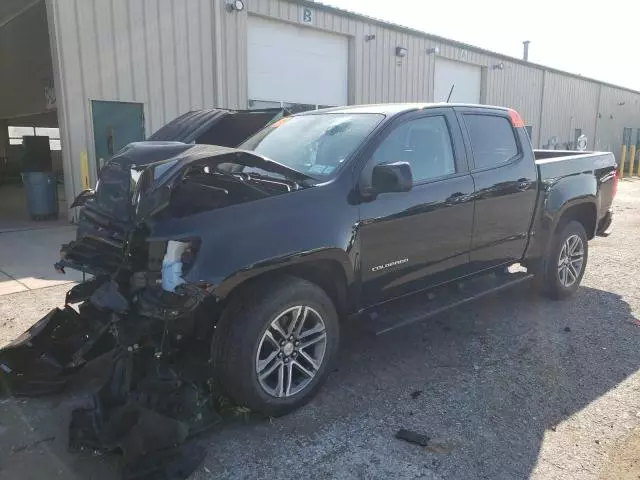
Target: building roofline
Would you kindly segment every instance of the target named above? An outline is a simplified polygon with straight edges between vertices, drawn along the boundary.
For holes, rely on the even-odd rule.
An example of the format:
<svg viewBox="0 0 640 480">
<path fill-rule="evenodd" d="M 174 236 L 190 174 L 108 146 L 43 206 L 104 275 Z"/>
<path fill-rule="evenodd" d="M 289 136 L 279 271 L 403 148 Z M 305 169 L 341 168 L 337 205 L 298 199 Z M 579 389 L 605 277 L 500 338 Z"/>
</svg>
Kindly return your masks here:
<svg viewBox="0 0 640 480">
<path fill-rule="evenodd" d="M 560 74 L 606 86 L 636 94 L 640 94 L 640 91 L 627 87 L 584 76 L 544 65 L 524 60 L 451 39 L 432 34 L 419 30 L 354 12 L 311 0 L 286 0 L 290 2 L 316 9 L 326 11 L 380 26 L 409 34 L 426 38 L 435 41 L 444 42 L 460 48 L 496 57 L 500 59 L 554 73 Z"/>
</svg>

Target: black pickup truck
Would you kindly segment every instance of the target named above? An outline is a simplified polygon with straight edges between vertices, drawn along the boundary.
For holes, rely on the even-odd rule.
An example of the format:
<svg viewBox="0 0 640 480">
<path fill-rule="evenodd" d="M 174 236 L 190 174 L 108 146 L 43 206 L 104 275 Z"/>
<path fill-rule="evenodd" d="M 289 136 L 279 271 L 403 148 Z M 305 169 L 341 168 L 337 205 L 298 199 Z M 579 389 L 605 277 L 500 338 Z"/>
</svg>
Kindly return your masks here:
<svg viewBox="0 0 640 480">
<path fill-rule="evenodd" d="M 328 374 L 337 352 L 342 320 L 364 314 L 380 332 L 413 321 L 519 282 L 531 279 L 550 297 L 558 299 L 571 295 L 581 283 L 588 257 L 588 241 L 609 228 L 617 182 L 616 161 L 611 153 L 534 151 L 520 116 L 512 109 L 483 106 L 443 104 L 394 104 L 346 107 L 308 112 L 276 120 L 244 141 L 220 146 L 161 141 L 134 143 L 117 154 L 104 168 L 96 192 L 82 195 L 77 240 L 63 247 L 58 269 L 77 268 L 95 276 L 94 285 L 107 278 L 119 296 L 101 295 L 100 306 L 111 305 L 120 314 L 159 325 L 156 358 L 165 352 L 191 348 L 187 338 L 203 338 L 211 345 L 210 366 L 225 393 L 238 403 L 270 415 L 283 414 L 310 400 Z M 96 289 L 81 285 L 67 295 L 69 303 L 86 299 Z M 515 263 L 525 267 L 516 273 L 506 269 Z"/>
</svg>

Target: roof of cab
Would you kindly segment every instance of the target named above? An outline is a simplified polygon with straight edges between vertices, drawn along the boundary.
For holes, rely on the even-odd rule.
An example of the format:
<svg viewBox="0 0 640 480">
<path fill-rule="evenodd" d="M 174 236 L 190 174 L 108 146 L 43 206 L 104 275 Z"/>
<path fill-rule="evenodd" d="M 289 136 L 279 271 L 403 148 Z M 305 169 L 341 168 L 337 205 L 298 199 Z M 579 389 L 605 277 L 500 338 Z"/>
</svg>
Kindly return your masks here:
<svg viewBox="0 0 640 480">
<path fill-rule="evenodd" d="M 454 103 L 443 103 L 397 103 L 381 104 L 353 105 L 341 107 L 336 107 L 318 110 L 313 110 L 297 114 L 298 115 L 311 115 L 319 113 L 331 113 L 354 114 L 358 113 L 363 114 L 380 114 L 390 116 L 416 110 L 440 107 L 446 106 L 449 107 L 476 107 L 486 109 L 506 110 L 507 108 L 485 105 Z"/>
</svg>

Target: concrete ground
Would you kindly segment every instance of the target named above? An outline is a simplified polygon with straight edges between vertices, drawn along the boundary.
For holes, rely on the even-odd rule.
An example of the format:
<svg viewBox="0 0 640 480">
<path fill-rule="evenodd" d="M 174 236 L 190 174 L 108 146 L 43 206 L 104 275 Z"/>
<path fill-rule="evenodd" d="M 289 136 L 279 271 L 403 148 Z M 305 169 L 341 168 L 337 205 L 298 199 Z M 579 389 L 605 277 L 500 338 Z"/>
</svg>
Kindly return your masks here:
<svg viewBox="0 0 640 480">
<path fill-rule="evenodd" d="M 200 439 L 208 445 L 208 456 L 193 477 L 197 479 L 276 478 L 324 478 L 541 479 L 640 479 L 640 292 L 640 257 L 634 254 L 640 234 L 640 181 L 623 181 L 619 189 L 613 235 L 592 241 L 587 272 L 579 293 L 565 302 L 553 302 L 540 297 L 527 285 L 376 339 L 366 336 L 360 324 L 346 328 L 340 362 L 322 391 L 309 405 L 290 415 L 270 421 L 238 421 Z M 118 478 L 119 456 L 70 455 L 66 450 L 66 432 L 72 401 L 64 397 L 38 400 L 0 400 L 0 478 L 15 479 L 91 478 L 96 480 Z M 66 285 L 0 296 L 0 342 L 6 342 L 62 301 Z M 398 428 L 408 428 L 435 438 L 437 447 L 431 451 L 393 438 Z"/>
<path fill-rule="evenodd" d="M 70 225 L 47 228 L 23 230 L 0 233 L 0 296 L 7 294 L 41 289 L 81 280 L 82 275 L 73 271 L 68 271 L 66 275 L 59 274 L 53 269 L 53 265 L 60 257 L 60 247 L 62 243 L 67 243 L 75 237 L 75 227 Z"/>
<path fill-rule="evenodd" d="M 59 215 L 57 220 L 32 220 L 28 209 L 25 188 L 19 184 L 0 184 L 0 234 L 3 233 L 23 230 L 38 229 L 65 226 L 69 224 L 67 216 L 68 212 L 67 204 L 65 197 L 64 186 L 60 184 L 57 189 L 58 197 L 58 207 Z"/>
</svg>

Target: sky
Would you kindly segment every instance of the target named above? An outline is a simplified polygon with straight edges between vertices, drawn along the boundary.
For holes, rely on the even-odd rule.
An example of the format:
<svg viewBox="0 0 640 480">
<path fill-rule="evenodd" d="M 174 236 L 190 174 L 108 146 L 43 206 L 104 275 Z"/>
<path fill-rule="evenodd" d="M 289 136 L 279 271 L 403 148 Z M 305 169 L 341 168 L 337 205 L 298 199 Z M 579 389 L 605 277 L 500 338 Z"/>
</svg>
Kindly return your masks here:
<svg viewBox="0 0 640 480">
<path fill-rule="evenodd" d="M 640 29 L 636 27 L 640 20 L 640 2 L 633 0 L 582 0 L 535 0 L 531 1 L 479 0 L 321 0 L 323 3 L 455 40 L 518 58 L 522 57 L 522 41 L 530 40 L 529 61 L 640 91 Z"/>
</svg>

